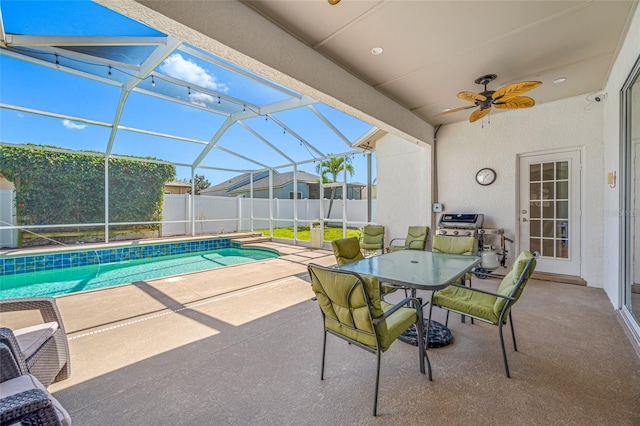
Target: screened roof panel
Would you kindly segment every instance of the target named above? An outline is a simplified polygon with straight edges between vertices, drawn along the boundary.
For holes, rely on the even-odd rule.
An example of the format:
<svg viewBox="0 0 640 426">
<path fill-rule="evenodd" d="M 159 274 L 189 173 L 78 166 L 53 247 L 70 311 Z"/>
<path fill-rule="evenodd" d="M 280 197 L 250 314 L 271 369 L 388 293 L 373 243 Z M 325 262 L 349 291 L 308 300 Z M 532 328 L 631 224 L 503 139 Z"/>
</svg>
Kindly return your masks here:
<svg viewBox="0 0 640 426">
<path fill-rule="evenodd" d="M 11 144 L 33 144 L 44 145 L 79 151 L 93 151 L 103 153 L 106 148 L 111 128 L 98 126 L 80 122 L 5 109 L 0 109 L 0 142 Z"/>
<path fill-rule="evenodd" d="M 121 119 L 120 125 L 149 131 L 207 142 L 211 139 L 225 121 L 227 117 L 160 98 L 150 96 L 135 92 L 130 94 L 124 107 Z"/>
<path fill-rule="evenodd" d="M 46 68 L 16 59 L 2 56 L 0 62 L 0 70 L 1 102 L 18 106 L 47 111 L 51 111 L 53 106 L 53 112 L 107 123 L 111 123 L 115 113 L 120 92 L 119 88 L 103 84 L 96 81 L 66 73 L 60 72 L 54 68 Z"/>
<path fill-rule="evenodd" d="M 158 47 L 154 45 L 148 46 L 65 46 L 64 49 L 65 50 L 77 53 L 119 62 L 136 66 L 140 66 L 153 52 Z"/>
<path fill-rule="evenodd" d="M 126 36 L 149 37 L 165 36 L 164 34 L 145 25 L 110 10 L 98 4 L 85 0 L 59 1 L 33 1 L 2 1 L 2 13 L 6 32 L 25 35 L 52 36 Z M 54 19 L 63 17 L 65 19 Z M 73 21 L 73 25 L 68 24 Z"/>
<path fill-rule="evenodd" d="M 240 124 L 236 124 L 226 131 L 216 145 L 227 149 L 232 150 L 239 154 L 250 158 L 255 157 L 256 151 L 261 153 L 257 160 L 263 163 L 272 165 L 275 164 L 282 164 L 291 162 L 288 158 L 281 154 L 276 149 L 272 148 L 267 144 Z"/>
<path fill-rule="evenodd" d="M 349 140 L 353 142 L 370 130 L 375 127 L 370 124 L 365 122 L 364 122 L 336 109 L 324 104 L 319 103 L 314 105 L 314 108 L 329 121 Z"/>
<path fill-rule="evenodd" d="M 116 134 L 111 154 L 124 156 L 147 157 L 153 157 L 160 160 L 191 165 L 194 159 L 205 149 L 206 145 L 197 143 L 178 141 L 172 139 L 120 130 Z"/>
<path fill-rule="evenodd" d="M 319 147 L 321 146 L 326 153 L 340 153 L 350 151 L 351 149 L 349 142 L 342 139 L 340 135 L 334 132 L 331 128 L 327 126 L 308 108 L 299 108 L 285 111 L 274 114 L 282 123 L 286 125 L 288 131 L 297 135 L 302 139 L 314 146 Z"/>
</svg>

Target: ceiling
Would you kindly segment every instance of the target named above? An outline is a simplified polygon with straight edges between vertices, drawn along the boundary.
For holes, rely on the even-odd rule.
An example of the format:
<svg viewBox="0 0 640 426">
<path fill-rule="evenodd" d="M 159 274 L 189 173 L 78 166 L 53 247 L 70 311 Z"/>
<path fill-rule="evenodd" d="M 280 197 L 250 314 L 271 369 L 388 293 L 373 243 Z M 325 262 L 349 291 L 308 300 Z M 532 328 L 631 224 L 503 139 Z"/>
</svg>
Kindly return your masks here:
<svg viewBox="0 0 640 426">
<path fill-rule="evenodd" d="M 594 97 L 604 86 L 638 1 L 366 1 L 344 0 L 333 6 L 326 1 L 314 0 L 299 1 L 254 0 L 242 2 L 304 43 L 431 124 L 436 125 L 468 120 L 472 109 L 443 115 L 443 109 L 470 106 L 468 102 L 457 98 L 456 94 L 461 91 L 482 92 L 484 88 L 473 81 L 484 74 L 497 74 L 497 79 L 488 85 L 488 90 L 496 90 L 508 84 L 526 80 L 540 81 L 544 84 L 526 93 L 539 104 L 579 95 Z M 523 111 L 495 110 L 495 113 L 522 114 Z M 374 47 L 383 47 L 383 53 L 374 56 L 371 52 Z M 566 82 L 554 84 L 557 78 L 566 78 Z"/>
</svg>

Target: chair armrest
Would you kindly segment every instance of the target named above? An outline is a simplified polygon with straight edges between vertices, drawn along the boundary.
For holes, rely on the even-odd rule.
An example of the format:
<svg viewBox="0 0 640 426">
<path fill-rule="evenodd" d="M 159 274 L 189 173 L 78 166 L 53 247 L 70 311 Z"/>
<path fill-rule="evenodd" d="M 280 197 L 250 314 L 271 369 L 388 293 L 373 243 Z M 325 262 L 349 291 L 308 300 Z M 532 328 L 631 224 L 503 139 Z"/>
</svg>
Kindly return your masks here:
<svg viewBox="0 0 640 426">
<path fill-rule="evenodd" d="M 395 238 L 391 240 L 388 245 L 390 246 L 394 244 L 392 243 L 397 240 L 401 240 L 404 241 L 407 239 L 403 238 Z"/>
<path fill-rule="evenodd" d="M 30 310 L 39 310 L 44 322 L 57 322 L 59 327 L 64 331 L 62 319 L 56 303 L 55 299 L 51 297 L 37 297 L 33 298 L 27 298 L 4 300 L 0 301 L 0 312 L 10 312 Z"/>
<path fill-rule="evenodd" d="M 0 365 L 0 382 L 25 374 L 29 373 L 25 360 L 16 338 L 11 329 L 2 327 L 4 328 L 0 328 L 0 360 L 2 365 Z"/>
<path fill-rule="evenodd" d="M 31 389 L 26 391 L 5 397 L 0 399 L 0 423 L 4 425 L 16 423 L 33 418 L 34 422 L 28 424 L 36 424 L 46 426 L 56 426 L 60 424 L 54 408 L 51 401 L 46 393 L 40 389 Z"/>
<path fill-rule="evenodd" d="M 419 302 L 416 298 L 408 297 L 394 305 L 388 310 L 384 312 L 384 314 L 378 317 L 373 319 L 373 323 L 376 325 L 382 322 L 394 313 L 401 308 L 406 307 L 410 302 L 414 302 L 414 306 L 421 306 Z"/>
<path fill-rule="evenodd" d="M 414 240 L 409 243 L 408 248 L 411 248 L 412 245 L 425 246 L 426 246 L 426 239 L 425 241 L 419 240 Z"/>
<path fill-rule="evenodd" d="M 485 290 L 479 289 L 474 287 L 472 288 L 465 286 L 457 284 L 450 284 L 450 286 L 452 286 L 466 289 L 467 290 L 486 294 L 510 300 L 515 300 L 515 298 L 511 296 L 506 296 L 499 293 L 497 293 Z"/>
</svg>

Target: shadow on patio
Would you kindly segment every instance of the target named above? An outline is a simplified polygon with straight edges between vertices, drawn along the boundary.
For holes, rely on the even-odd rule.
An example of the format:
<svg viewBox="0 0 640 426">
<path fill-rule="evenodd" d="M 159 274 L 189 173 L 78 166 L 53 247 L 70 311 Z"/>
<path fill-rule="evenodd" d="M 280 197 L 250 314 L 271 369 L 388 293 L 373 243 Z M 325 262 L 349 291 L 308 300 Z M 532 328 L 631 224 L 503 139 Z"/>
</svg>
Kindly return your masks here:
<svg viewBox="0 0 640 426">
<path fill-rule="evenodd" d="M 506 341 L 513 378 L 505 378 L 496 328 L 488 325 L 463 323 L 453 314 L 449 323 L 454 339 L 450 346 L 429 350 L 435 381 L 419 373 L 415 347 L 397 341 L 382 358 L 378 419 L 371 416 L 376 357 L 329 335 L 325 381 L 319 380 L 322 343 L 321 317 L 306 278 L 306 263 L 312 261 L 327 265 L 334 264 L 331 252 L 278 245 L 289 254 L 269 261 L 183 276 L 180 281 L 161 280 L 57 299 L 69 331 L 72 362 L 72 378 L 49 387 L 73 417 L 74 425 L 175 424 L 416 424 L 430 422 L 437 424 L 640 424 L 640 361 L 602 289 L 531 280 L 513 313 L 520 352 L 514 353 L 509 336 Z M 492 286 L 492 281 L 474 279 L 474 287 Z M 444 321 L 444 312 L 435 308 L 434 320 Z"/>
</svg>

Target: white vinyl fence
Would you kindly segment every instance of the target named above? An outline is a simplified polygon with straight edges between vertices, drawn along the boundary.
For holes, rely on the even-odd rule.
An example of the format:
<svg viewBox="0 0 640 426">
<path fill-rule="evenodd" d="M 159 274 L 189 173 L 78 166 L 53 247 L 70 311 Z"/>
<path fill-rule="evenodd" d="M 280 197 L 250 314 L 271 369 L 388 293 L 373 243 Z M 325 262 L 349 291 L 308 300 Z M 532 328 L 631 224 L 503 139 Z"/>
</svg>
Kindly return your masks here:
<svg viewBox="0 0 640 426">
<path fill-rule="evenodd" d="M 276 199 L 271 200 L 272 216 L 270 210 L 270 203 L 268 199 L 237 198 L 210 196 L 195 196 L 195 233 L 221 233 L 257 229 L 270 229 L 270 219 L 273 219 L 273 228 L 294 226 L 294 201 L 296 202 L 298 226 L 309 226 L 311 222 L 317 221 L 320 217 L 320 200 L 313 200 L 309 199 L 297 200 L 288 199 L 284 200 Z M 191 235 L 191 206 L 190 195 L 165 194 L 163 214 L 162 236 Z M 347 200 L 346 213 L 347 227 L 358 227 L 367 223 L 367 200 Z M 327 223 L 333 226 L 342 227 L 344 200 L 333 200 L 330 219 Z M 376 222 L 376 200 L 372 200 L 372 222 Z M 323 200 L 325 217 L 329 209 L 330 199 Z"/>
</svg>

